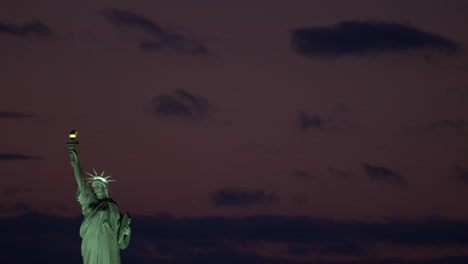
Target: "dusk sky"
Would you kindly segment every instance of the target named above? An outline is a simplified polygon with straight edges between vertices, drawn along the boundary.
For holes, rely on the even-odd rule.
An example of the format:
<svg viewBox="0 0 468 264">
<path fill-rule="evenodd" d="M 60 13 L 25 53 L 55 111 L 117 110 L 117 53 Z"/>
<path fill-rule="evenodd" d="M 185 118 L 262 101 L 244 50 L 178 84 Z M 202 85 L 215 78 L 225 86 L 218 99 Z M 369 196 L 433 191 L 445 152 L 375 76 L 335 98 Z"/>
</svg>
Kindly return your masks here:
<svg viewBox="0 0 468 264">
<path fill-rule="evenodd" d="M 441 264 L 468 263 L 468 1 L 402 0 L 281 1 L 263 0 L 245 1 L 189 0 L 157 1 L 143 0 L 117 1 L 3 0 L 0 9 L 0 177 L 0 263 L 81 263 L 79 228 L 83 215 L 76 199 L 76 185 L 66 143 L 69 131 L 79 129 L 77 150 L 84 171 L 103 171 L 117 181 L 110 184 L 110 195 L 132 218 L 132 236 L 129 247 L 121 253 L 123 263 L 178 263 L 359 264 Z"/>
</svg>

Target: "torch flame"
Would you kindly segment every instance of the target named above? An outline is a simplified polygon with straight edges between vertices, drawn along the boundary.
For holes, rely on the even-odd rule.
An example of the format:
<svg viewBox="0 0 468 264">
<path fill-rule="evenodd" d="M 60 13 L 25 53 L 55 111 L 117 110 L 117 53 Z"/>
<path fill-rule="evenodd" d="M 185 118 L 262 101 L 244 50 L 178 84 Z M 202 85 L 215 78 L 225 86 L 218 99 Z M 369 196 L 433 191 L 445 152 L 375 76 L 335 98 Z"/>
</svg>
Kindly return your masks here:
<svg viewBox="0 0 468 264">
<path fill-rule="evenodd" d="M 72 130 L 69 135 L 70 140 L 71 139 L 75 139 L 77 136 L 78 130 Z"/>
</svg>

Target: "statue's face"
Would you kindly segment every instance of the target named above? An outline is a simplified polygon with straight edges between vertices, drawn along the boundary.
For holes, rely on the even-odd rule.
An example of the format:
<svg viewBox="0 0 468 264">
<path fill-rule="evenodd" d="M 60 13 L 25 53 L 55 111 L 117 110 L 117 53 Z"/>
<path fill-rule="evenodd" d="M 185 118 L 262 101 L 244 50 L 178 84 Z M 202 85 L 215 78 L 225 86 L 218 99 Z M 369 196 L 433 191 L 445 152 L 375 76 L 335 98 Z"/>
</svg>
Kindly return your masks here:
<svg viewBox="0 0 468 264">
<path fill-rule="evenodd" d="M 92 187 L 93 185 L 93 190 L 96 195 L 97 199 L 103 199 L 107 197 L 107 188 L 104 183 L 94 182 L 93 181 Z"/>
</svg>

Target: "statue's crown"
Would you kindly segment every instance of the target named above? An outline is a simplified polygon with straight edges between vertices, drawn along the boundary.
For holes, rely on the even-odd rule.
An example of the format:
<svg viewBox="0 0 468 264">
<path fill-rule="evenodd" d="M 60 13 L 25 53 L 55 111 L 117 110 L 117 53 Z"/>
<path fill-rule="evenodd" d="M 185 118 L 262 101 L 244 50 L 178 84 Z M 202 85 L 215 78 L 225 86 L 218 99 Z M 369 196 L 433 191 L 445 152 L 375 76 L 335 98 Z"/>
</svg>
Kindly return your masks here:
<svg viewBox="0 0 468 264">
<path fill-rule="evenodd" d="M 98 173 L 93 169 L 94 174 L 93 174 L 86 172 L 90 177 L 86 179 L 89 182 L 98 181 L 103 183 L 107 186 L 109 182 L 113 182 L 116 180 L 110 180 L 108 179 L 112 176 L 111 175 L 107 176 L 104 176 L 104 170 L 99 176 Z"/>
</svg>

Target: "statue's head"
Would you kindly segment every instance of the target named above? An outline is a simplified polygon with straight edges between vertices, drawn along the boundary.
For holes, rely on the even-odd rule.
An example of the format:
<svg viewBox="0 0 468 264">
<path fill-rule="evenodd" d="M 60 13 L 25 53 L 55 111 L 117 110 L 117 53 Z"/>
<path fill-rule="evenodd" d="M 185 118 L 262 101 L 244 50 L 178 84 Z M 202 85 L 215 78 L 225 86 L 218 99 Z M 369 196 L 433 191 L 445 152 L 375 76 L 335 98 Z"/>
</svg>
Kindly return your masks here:
<svg viewBox="0 0 468 264">
<path fill-rule="evenodd" d="M 115 180 L 109 180 L 108 178 L 112 177 L 110 176 L 104 176 L 104 170 L 99 176 L 93 168 L 94 175 L 87 172 L 86 173 L 91 176 L 91 177 L 87 179 L 92 185 L 93 190 L 97 198 L 101 200 L 102 199 L 109 198 L 108 184 L 109 182 L 113 182 Z"/>
<path fill-rule="evenodd" d="M 105 183 L 99 180 L 94 180 L 92 183 L 93 191 L 95 194 L 97 199 L 101 200 L 109 197 L 108 185 Z"/>
</svg>

